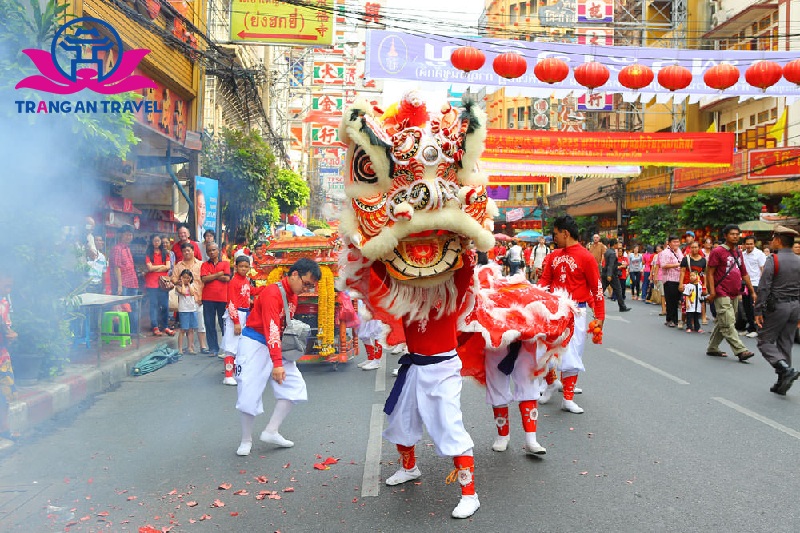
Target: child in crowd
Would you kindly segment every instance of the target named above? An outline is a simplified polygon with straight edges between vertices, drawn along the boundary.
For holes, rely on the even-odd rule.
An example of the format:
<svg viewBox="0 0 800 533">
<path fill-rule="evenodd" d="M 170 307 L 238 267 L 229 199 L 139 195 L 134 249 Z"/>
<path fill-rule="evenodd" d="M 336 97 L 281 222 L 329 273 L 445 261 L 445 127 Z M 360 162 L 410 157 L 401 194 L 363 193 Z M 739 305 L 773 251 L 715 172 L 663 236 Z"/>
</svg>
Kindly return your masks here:
<svg viewBox="0 0 800 533">
<path fill-rule="evenodd" d="M 704 299 L 703 292 L 703 288 L 697 272 L 691 272 L 689 279 L 689 283 L 685 283 L 683 293 L 685 302 L 686 332 L 690 333 L 693 331 L 700 333 L 704 333 L 700 326 L 700 320 L 702 309 L 702 303 Z"/>
<path fill-rule="evenodd" d="M 247 315 L 250 311 L 251 295 L 251 285 L 247 275 L 250 270 L 250 258 L 243 253 L 235 257 L 235 273 L 228 285 L 228 300 L 226 312 L 224 316 L 225 322 L 222 343 L 222 358 L 229 356 L 236 356 L 238 349 L 238 344 L 241 333 L 246 324 Z M 226 377 L 223 384 L 236 385 L 235 379 Z"/>
<path fill-rule="evenodd" d="M 180 330 L 178 338 L 178 351 L 182 353 L 188 353 L 195 356 L 197 353 L 194 348 L 194 332 L 198 328 L 197 313 L 201 300 L 201 296 L 194 283 L 193 273 L 188 269 L 184 269 L 180 274 L 179 279 L 175 286 L 175 289 L 178 295 L 178 311 L 180 326 Z M 184 334 L 187 339 L 186 352 L 183 351 L 183 342 Z"/>
</svg>

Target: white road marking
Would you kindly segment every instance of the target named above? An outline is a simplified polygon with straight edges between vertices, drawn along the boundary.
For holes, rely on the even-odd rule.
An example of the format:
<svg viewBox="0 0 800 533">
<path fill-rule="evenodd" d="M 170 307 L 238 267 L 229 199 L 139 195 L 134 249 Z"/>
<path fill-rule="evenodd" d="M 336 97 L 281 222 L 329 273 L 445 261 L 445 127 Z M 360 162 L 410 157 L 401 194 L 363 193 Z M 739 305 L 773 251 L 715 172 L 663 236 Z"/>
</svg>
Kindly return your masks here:
<svg viewBox="0 0 800 533">
<path fill-rule="evenodd" d="M 383 404 L 373 404 L 371 413 L 369 435 L 366 452 L 362 482 L 362 497 L 375 497 L 379 495 L 380 481 L 380 466 L 382 439 L 382 430 L 384 422 Z"/>
<path fill-rule="evenodd" d="M 620 316 L 610 315 L 606 315 L 605 320 L 607 321 L 609 320 L 622 322 L 627 323 L 632 323 L 628 320 Z"/>
<path fill-rule="evenodd" d="M 387 369 L 386 358 L 382 358 L 382 359 L 378 361 L 382 361 L 381 366 L 376 370 L 375 391 L 378 392 L 384 392 L 386 387 L 386 373 Z"/>
<path fill-rule="evenodd" d="M 688 385 L 688 382 L 640 360 L 635 358 L 616 349 L 608 348 L 609 351 L 621 357 L 652 371 L 677 383 L 683 385 Z"/>
<path fill-rule="evenodd" d="M 712 397 L 712 399 L 743 414 L 767 425 L 790 436 L 800 440 L 800 432 L 796 431 L 773 420 L 752 411 L 735 403 L 720 397 Z"/>
</svg>

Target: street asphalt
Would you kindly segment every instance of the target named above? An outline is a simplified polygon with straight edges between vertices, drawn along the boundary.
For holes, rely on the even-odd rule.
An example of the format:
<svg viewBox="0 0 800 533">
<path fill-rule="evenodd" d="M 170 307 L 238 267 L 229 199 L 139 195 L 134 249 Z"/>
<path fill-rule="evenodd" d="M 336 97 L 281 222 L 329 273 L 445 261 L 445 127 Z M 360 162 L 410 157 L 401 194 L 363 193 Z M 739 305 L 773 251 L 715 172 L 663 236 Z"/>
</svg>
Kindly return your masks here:
<svg viewBox="0 0 800 533">
<path fill-rule="evenodd" d="M 542 459 L 523 455 L 520 417 L 514 404 L 511 409 L 511 443 L 506 453 L 493 453 L 494 421 L 482 388 L 466 380 L 461 400 L 465 422 L 475 442 L 476 482 L 482 508 L 468 521 L 449 518 L 460 490 L 444 481 L 453 465 L 448 458 L 437 457 L 428 436 L 417 447 L 421 480 L 390 488 L 382 482 L 397 469 L 395 448 L 378 437 L 384 421 L 380 408 L 393 379 L 389 374 L 395 355 L 379 371 L 361 371 L 354 364 L 303 366 L 310 400 L 296 407 L 282 427 L 281 433 L 297 445 L 281 450 L 257 441 L 249 458 L 235 456 L 240 431 L 235 388 L 222 385 L 222 360 L 205 356 L 188 356 L 149 375 L 126 379 L 117 387 L 56 418 L 0 455 L 0 532 L 137 532 L 147 524 L 163 532 L 408 532 L 482 531 L 715 532 L 793 532 L 800 529 L 798 458 L 800 454 L 800 384 L 784 398 L 768 392 L 775 375 L 759 354 L 747 363 L 705 356 L 708 334 L 691 334 L 664 327 L 656 306 L 629 301 L 634 311 L 620 315 L 611 303 L 603 345 L 588 345 L 584 359 L 587 369 L 577 384 L 585 391 L 575 399 L 587 412 L 577 415 L 560 411 L 560 394 L 540 409 L 538 441 L 548 449 Z M 267 422 L 267 415 L 257 416 L 255 438 Z M 338 461 L 324 470 L 314 468 L 330 456 Z M 265 395 L 265 409 L 271 413 L 273 402 L 269 387 Z M 756 352 L 755 339 L 743 339 Z"/>
</svg>

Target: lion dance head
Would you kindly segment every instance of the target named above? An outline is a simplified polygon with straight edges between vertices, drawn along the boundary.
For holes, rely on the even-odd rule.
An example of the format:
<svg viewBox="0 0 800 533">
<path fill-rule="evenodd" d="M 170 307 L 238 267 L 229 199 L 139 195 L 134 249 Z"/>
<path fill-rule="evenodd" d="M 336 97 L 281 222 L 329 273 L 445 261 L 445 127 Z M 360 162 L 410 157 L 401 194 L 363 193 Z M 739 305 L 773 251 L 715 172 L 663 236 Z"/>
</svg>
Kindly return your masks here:
<svg viewBox="0 0 800 533">
<path fill-rule="evenodd" d="M 429 113 L 425 104 L 414 91 L 385 111 L 358 102 L 345 111 L 340 128 L 340 137 L 348 146 L 345 168 L 345 193 L 349 202 L 341 218 L 340 231 L 349 247 L 344 261 L 351 270 L 349 285 L 355 284 L 373 262 L 381 262 L 393 283 L 430 287 L 445 282 L 462 266 L 466 249 L 472 245 L 478 250 L 486 251 L 494 245 L 492 220 L 498 210 L 486 192 L 486 178 L 476 169 L 486 135 L 486 115 L 476 104 L 466 103 L 461 109 L 446 105 L 437 113 Z"/>
</svg>

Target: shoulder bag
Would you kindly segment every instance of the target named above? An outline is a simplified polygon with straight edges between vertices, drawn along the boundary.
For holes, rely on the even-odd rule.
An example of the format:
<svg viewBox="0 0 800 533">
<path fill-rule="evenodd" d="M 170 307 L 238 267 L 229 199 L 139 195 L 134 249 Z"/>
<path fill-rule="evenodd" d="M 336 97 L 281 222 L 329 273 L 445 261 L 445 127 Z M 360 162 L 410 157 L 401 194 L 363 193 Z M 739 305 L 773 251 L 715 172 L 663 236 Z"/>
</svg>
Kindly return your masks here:
<svg viewBox="0 0 800 533">
<path fill-rule="evenodd" d="M 158 277 L 158 282 L 160 290 L 170 291 L 174 289 L 174 285 L 168 275 Z"/>
<path fill-rule="evenodd" d="M 307 340 L 310 332 L 311 326 L 299 320 L 292 319 L 289 308 L 286 292 L 281 282 L 278 282 L 278 287 L 282 297 L 284 307 L 286 322 L 286 326 L 281 338 L 282 359 L 294 362 L 301 358 L 306 352 Z"/>
</svg>

